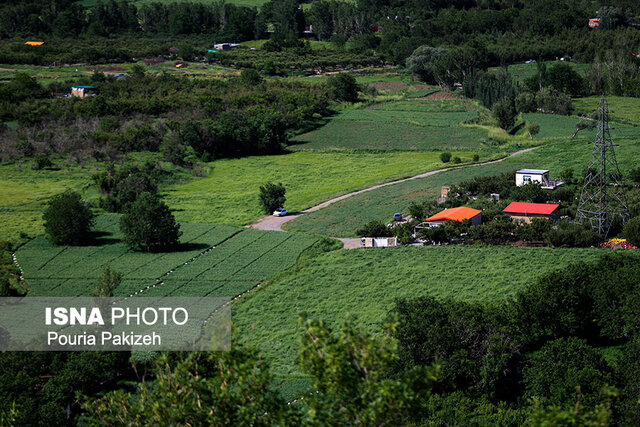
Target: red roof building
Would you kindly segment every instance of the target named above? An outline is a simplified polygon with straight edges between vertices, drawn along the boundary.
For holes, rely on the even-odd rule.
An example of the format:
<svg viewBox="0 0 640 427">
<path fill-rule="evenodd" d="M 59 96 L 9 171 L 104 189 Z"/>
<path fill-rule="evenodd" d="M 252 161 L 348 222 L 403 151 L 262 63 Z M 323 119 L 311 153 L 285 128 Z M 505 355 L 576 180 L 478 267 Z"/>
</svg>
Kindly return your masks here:
<svg viewBox="0 0 640 427">
<path fill-rule="evenodd" d="M 472 225 L 481 225 L 481 215 L 482 211 L 466 207 L 461 207 L 446 209 L 426 219 L 426 221 L 432 225 L 438 225 L 445 221 L 456 221 L 461 222 L 465 220 L 471 220 Z"/>
<path fill-rule="evenodd" d="M 508 214 L 513 218 L 523 220 L 527 223 L 530 223 L 533 218 L 559 219 L 560 205 L 556 204 L 535 203 L 511 202 L 502 212 Z"/>
</svg>

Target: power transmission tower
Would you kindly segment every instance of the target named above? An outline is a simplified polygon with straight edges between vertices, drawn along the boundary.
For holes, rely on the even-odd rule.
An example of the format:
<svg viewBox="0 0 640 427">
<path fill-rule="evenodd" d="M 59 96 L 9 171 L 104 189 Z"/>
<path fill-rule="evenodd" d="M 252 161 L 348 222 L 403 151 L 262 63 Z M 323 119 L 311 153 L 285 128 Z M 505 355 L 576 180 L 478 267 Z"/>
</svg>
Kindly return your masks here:
<svg viewBox="0 0 640 427">
<path fill-rule="evenodd" d="M 629 218 L 629 211 L 625 198 L 623 187 L 620 182 L 621 178 L 614 151 L 614 145 L 610 135 L 609 116 L 610 112 L 604 94 L 598 109 L 598 116 L 597 135 L 594 141 L 591 158 L 582 190 L 575 222 L 579 224 L 589 224 L 601 237 L 606 237 L 610 230 L 612 224 L 616 217 L 620 217 L 623 223 Z"/>
</svg>

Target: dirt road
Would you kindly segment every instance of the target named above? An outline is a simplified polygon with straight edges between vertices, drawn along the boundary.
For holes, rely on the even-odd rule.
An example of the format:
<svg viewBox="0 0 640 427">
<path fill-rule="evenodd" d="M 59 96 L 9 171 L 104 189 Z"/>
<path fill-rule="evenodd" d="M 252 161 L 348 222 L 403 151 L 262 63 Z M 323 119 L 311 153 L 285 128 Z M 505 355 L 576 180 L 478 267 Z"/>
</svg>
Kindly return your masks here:
<svg viewBox="0 0 640 427">
<path fill-rule="evenodd" d="M 360 190 L 351 192 L 324 202 L 299 212 L 295 212 L 283 217 L 276 217 L 271 215 L 263 217 L 254 223 L 245 227 L 264 230 L 283 231 L 282 226 L 285 223 L 292 220 L 301 215 L 319 210 L 332 204 L 359 194 L 380 188 L 412 180 L 428 177 L 446 171 L 464 168 L 493 164 L 501 162 L 508 158 L 539 148 L 541 145 L 520 150 L 500 159 L 469 165 L 444 168 L 424 173 L 407 178 L 402 179 L 376 185 Z M 349 240 L 349 245 L 353 245 L 352 239 L 339 239 L 344 242 Z"/>
</svg>

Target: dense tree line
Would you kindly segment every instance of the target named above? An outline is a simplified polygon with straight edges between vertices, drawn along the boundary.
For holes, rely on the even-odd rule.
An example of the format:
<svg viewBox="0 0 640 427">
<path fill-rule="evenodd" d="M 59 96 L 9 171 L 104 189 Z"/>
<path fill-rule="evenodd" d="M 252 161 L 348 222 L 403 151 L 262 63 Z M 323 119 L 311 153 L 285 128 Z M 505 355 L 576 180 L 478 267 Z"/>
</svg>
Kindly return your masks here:
<svg viewBox="0 0 640 427">
<path fill-rule="evenodd" d="M 99 73 L 83 80 L 98 87 L 99 95 L 82 99 L 59 96 L 80 82 L 54 83 L 47 90 L 32 78 L 18 73 L 7 91 L 0 91 L 0 117 L 4 120 L 17 120 L 21 125 L 18 130 L 5 129 L 1 130 L 4 143 L 1 150 L 3 158 L 31 157 L 40 153 L 97 157 L 100 161 L 130 151 L 162 151 L 169 160 L 180 165 L 187 165 L 199 159 L 208 161 L 219 158 L 282 152 L 291 132 L 316 115 L 327 115 L 329 102 L 333 96 L 341 96 L 328 85 L 311 85 L 298 83 L 293 86 L 281 81 L 263 81 L 249 86 L 243 78 L 200 80 L 164 75 L 157 76 L 145 75 L 144 66 L 137 66 L 128 78 L 115 79 Z M 16 99 L 16 92 L 23 94 Z"/>
<path fill-rule="evenodd" d="M 465 420 L 486 417 L 493 420 L 487 424 L 518 425 L 518 412 L 530 406 L 536 398 L 540 403 L 567 409 L 577 407 L 593 410 L 612 401 L 612 396 L 618 396 L 612 405 L 613 421 L 621 425 L 635 425 L 640 415 L 637 399 L 639 337 L 635 283 L 640 279 L 638 256 L 629 254 L 609 254 L 592 264 L 576 263 L 567 268 L 547 274 L 519 293 L 513 301 L 502 303 L 470 303 L 426 297 L 399 300 L 394 311 L 399 317 L 399 325 L 395 333 L 400 349 L 399 371 L 417 366 L 429 366 L 437 360 L 442 367 L 436 389 L 439 395 L 431 404 L 438 409 L 437 416 L 430 419 L 446 424 L 465 424 Z M 603 357 L 609 345 L 622 349 L 615 359 Z M 498 422 L 500 418 L 510 413 L 511 417 Z"/>
</svg>

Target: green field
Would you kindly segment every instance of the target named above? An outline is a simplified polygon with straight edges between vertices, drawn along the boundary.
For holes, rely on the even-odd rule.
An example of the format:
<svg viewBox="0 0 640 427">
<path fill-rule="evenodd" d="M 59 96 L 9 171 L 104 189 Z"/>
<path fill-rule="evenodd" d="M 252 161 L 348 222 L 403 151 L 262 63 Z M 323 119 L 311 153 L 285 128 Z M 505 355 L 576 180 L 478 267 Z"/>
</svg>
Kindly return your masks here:
<svg viewBox="0 0 640 427">
<path fill-rule="evenodd" d="M 606 99 L 611 111 L 610 118 L 613 122 L 618 122 L 640 126 L 640 98 L 621 97 L 615 96 L 609 96 Z M 573 105 L 575 114 L 589 114 L 596 110 L 601 100 L 600 96 L 594 96 L 585 98 L 573 99 Z"/>
<path fill-rule="evenodd" d="M 263 215 L 257 201 L 259 186 L 269 181 L 283 183 L 287 190 L 286 208 L 291 211 L 301 210 L 355 189 L 363 188 L 395 178 L 405 177 L 442 167 L 438 152 L 409 152 L 369 153 L 344 152 L 299 152 L 290 154 L 221 160 L 210 163 L 211 170 L 207 177 L 195 179 L 187 183 L 170 186 L 165 193 L 165 199 L 180 221 L 237 224 L 244 224 L 252 221 Z M 471 156 L 469 152 L 455 153 L 468 161 Z"/>
<path fill-rule="evenodd" d="M 123 281 L 114 293 L 115 297 L 142 293 L 146 296 L 207 296 L 234 297 L 252 288 L 261 281 L 294 265 L 301 253 L 315 242 L 316 238 L 305 234 L 272 232 L 209 224 L 182 223 L 181 245 L 175 252 L 161 253 L 130 252 L 122 241 L 118 225 L 119 215 L 111 214 L 98 217 L 96 227 L 98 236 L 94 245 L 81 247 L 55 246 L 42 236 L 37 237 L 19 249 L 16 255 L 21 266 L 31 296 L 88 296 L 101 273 L 104 264 L 123 274 Z"/>
<path fill-rule="evenodd" d="M 514 76 L 517 81 L 522 82 L 527 78 L 537 74 L 537 64 L 517 64 L 509 65 L 508 68 L 509 73 Z M 589 64 L 568 62 L 563 62 L 570 65 L 575 71 L 584 76 L 587 72 L 589 68 Z M 563 63 L 560 61 L 545 61 L 547 69 L 558 63 Z M 489 70 L 497 71 L 499 68 L 492 68 Z"/>
<path fill-rule="evenodd" d="M 492 176 L 522 168 L 550 169 L 552 178 L 568 167 L 573 168 L 577 177 L 581 175 L 589 160 L 591 153 L 590 141 L 595 135 L 595 131 L 581 131 L 581 139 L 560 141 L 508 159 L 497 164 L 469 167 L 437 174 L 433 176 L 405 182 L 362 193 L 319 210 L 299 217 L 285 224 L 285 229 L 303 231 L 339 237 L 355 236 L 355 231 L 364 224 L 372 220 L 390 221 L 394 212 L 407 213 L 408 206 L 413 202 L 418 202 L 439 197 L 441 186 L 455 184 L 479 176 Z M 640 146 L 637 142 L 638 138 L 622 138 L 628 130 L 635 130 L 635 128 L 613 130 L 612 134 L 615 142 L 618 162 L 623 176 L 631 169 L 637 167 L 636 159 L 640 158 Z"/>
<path fill-rule="evenodd" d="M 488 139 L 488 131 L 482 128 L 471 126 L 460 126 L 461 123 L 476 117 L 477 113 L 466 111 L 470 108 L 461 100 L 442 101 L 420 100 L 406 100 L 402 101 L 375 104 L 370 107 L 346 110 L 333 117 L 328 124 L 313 131 L 298 136 L 292 139 L 292 150 L 354 149 L 379 150 L 444 150 L 448 151 L 463 150 L 485 150 L 489 148 L 484 144 Z M 469 101 L 469 105 L 476 106 Z"/>
<path fill-rule="evenodd" d="M 603 251 L 596 249 L 569 249 L 529 248 L 502 246 L 485 247 L 479 246 L 428 247 L 375 248 L 332 252 L 321 256 L 295 274 L 273 282 L 255 291 L 235 304 L 233 308 L 234 325 L 245 341 L 261 347 L 277 376 L 298 376 L 295 360 L 298 349 L 298 338 L 301 331 L 297 323 L 298 315 L 303 312 L 310 317 L 324 320 L 330 324 L 341 324 L 350 314 L 369 331 L 377 331 L 396 298 L 429 295 L 441 298 L 448 297 L 468 301 L 497 301 L 509 299 L 543 273 L 566 265 L 577 260 L 589 261 L 598 257 Z"/>
</svg>

